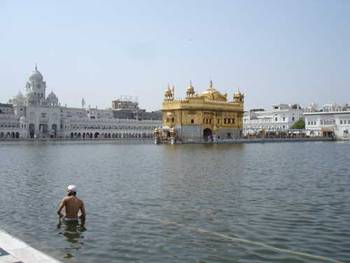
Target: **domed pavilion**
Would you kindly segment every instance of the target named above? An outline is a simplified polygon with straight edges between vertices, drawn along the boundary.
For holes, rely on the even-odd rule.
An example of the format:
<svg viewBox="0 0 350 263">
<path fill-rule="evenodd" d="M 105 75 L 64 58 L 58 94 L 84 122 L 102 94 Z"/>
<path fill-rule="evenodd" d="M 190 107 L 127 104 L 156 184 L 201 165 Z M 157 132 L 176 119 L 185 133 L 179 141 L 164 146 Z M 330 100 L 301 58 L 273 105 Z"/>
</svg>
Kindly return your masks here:
<svg viewBox="0 0 350 263">
<path fill-rule="evenodd" d="M 212 80 L 210 83 L 208 89 L 201 93 L 197 93 L 191 82 L 186 90 L 186 97 L 182 99 L 175 99 L 175 88 L 168 87 L 165 92 L 162 107 L 162 121 L 163 125 L 161 130 L 156 130 L 156 138 L 159 142 L 164 140 L 185 142 L 195 142 L 216 141 L 222 139 L 232 139 L 239 138 L 241 135 L 243 124 L 244 100 L 244 96 L 240 91 L 236 91 L 233 95 L 231 101 L 227 94 L 223 94 L 214 88 Z"/>
</svg>

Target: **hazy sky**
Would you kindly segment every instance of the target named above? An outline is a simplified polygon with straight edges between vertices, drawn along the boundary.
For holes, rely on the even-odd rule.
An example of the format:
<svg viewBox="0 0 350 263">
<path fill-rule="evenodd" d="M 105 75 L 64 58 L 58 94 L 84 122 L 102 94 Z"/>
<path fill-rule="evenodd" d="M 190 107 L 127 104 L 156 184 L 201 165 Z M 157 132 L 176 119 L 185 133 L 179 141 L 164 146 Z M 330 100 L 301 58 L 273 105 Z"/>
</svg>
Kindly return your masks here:
<svg viewBox="0 0 350 263">
<path fill-rule="evenodd" d="M 151 110 L 160 108 L 167 83 L 176 85 L 176 97 L 184 97 L 186 88 L 191 79 L 196 91 L 205 91 L 211 78 L 217 89 L 230 95 L 239 87 L 246 95 L 245 108 L 266 107 L 276 103 L 299 103 L 305 106 L 314 101 L 320 104 L 333 102 L 349 104 L 350 76 L 350 1 L 328 0 L 234 1 L 228 0 L 168 1 L 164 0 L 116 1 L 32 1 L 0 0 L 0 102 L 6 102 L 20 91 L 24 92 L 25 83 L 36 62 L 47 83 L 47 92 L 54 91 L 63 105 L 79 106 L 83 96 L 88 106 L 111 107 L 111 99 L 124 95 L 137 96 L 141 107 Z"/>
</svg>

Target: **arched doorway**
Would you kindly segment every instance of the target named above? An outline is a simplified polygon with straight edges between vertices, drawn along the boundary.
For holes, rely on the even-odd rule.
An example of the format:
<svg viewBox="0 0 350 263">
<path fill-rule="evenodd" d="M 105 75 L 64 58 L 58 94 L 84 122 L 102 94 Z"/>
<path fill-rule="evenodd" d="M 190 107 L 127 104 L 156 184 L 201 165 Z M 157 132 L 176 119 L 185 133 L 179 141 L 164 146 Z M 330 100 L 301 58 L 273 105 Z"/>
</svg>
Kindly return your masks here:
<svg viewBox="0 0 350 263">
<path fill-rule="evenodd" d="M 42 123 L 40 124 L 39 125 L 39 129 L 40 137 L 41 137 L 45 138 L 49 131 L 48 124 L 46 123 Z"/>
<path fill-rule="evenodd" d="M 208 128 L 207 128 L 203 130 L 203 139 L 206 141 L 212 140 L 212 130 Z"/>
<path fill-rule="evenodd" d="M 57 134 L 57 124 L 52 124 L 52 137 L 55 138 L 56 138 Z"/>
<path fill-rule="evenodd" d="M 34 138 L 35 130 L 35 124 L 31 123 L 30 125 L 29 123 L 29 132 L 30 138 Z"/>
</svg>

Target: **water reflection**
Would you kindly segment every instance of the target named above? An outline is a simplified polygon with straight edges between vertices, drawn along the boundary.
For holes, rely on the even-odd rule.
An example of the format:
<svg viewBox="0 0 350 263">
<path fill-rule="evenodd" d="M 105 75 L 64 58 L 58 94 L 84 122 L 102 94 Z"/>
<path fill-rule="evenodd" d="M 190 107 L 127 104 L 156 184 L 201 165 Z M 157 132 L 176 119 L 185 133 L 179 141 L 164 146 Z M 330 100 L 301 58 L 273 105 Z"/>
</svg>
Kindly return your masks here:
<svg viewBox="0 0 350 263">
<path fill-rule="evenodd" d="M 57 225 L 57 229 L 59 230 L 59 234 L 64 236 L 65 237 L 66 245 L 65 249 L 66 253 L 65 258 L 70 258 L 74 257 L 75 253 L 83 247 L 84 243 L 83 241 L 84 237 L 83 233 L 87 230 L 85 226 L 84 222 L 74 221 L 66 221 L 62 219 L 60 219 Z"/>
<path fill-rule="evenodd" d="M 288 143 L 241 145 L 157 145 L 68 144 L 51 144 L 46 147 L 36 144 L 0 145 L 0 228 L 6 227 L 10 233 L 66 263 L 85 263 L 102 261 L 112 263 L 147 262 L 185 263 L 196 262 L 238 262 L 242 263 L 299 262 L 307 263 L 334 262 L 334 260 L 320 260 L 320 256 L 350 262 L 350 207 L 349 144 L 321 143 Z M 72 182 L 82 187 L 79 195 L 86 203 L 86 208 L 89 212 L 88 231 L 76 222 L 58 222 L 54 212 L 58 204 L 49 200 L 61 200 L 63 187 Z M 34 197 L 37 202 L 28 202 Z M 303 252 L 302 256 L 293 252 Z"/>
</svg>

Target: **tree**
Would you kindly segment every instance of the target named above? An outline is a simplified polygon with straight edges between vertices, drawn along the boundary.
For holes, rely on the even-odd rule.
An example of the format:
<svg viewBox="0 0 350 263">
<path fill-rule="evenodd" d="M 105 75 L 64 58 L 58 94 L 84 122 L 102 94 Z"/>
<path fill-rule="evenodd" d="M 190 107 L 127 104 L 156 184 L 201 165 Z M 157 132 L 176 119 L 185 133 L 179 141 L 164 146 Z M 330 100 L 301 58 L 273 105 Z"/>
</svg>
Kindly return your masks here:
<svg viewBox="0 0 350 263">
<path fill-rule="evenodd" d="M 301 118 L 293 124 L 291 128 L 294 129 L 305 129 L 305 121 Z"/>
</svg>

